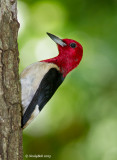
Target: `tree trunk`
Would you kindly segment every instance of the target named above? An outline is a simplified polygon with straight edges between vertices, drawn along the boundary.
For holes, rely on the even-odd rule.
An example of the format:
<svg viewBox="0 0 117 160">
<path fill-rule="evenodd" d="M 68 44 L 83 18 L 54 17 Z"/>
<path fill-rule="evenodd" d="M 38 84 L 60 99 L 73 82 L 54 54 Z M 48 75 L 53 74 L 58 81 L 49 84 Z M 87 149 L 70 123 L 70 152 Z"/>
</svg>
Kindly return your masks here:
<svg viewBox="0 0 117 160">
<path fill-rule="evenodd" d="M 18 52 L 17 39 L 19 24 L 17 21 L 17 0 L 0 0 L 0 160 L 22 160 L 22 139 L 21 118 L 21 98 L 20 94 L 21 92 L 20 87 L 18 70 L 19 60 L 18 56 L 19 54 Z"/>
</svg>

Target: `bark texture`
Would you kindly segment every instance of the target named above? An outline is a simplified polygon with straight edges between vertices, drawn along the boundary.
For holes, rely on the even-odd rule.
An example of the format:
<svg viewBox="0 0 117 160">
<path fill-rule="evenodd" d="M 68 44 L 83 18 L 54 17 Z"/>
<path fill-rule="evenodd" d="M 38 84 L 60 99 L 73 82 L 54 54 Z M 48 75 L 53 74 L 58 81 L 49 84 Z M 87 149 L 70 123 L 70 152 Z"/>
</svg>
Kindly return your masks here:
<svg viewBox="0 0 117 160">
<path fill-rule="evenodd" d="M 17 38 L 19 26 L 19 24 L 17 21 L 17 0 L 0 0 L 0 160 L 22 160 L 22 140 L 21 119 L 21 112 L 20 87 L 18 71 L 19 60 L 18 55 L 19 57 L 17 42 Z"/>
</svg>

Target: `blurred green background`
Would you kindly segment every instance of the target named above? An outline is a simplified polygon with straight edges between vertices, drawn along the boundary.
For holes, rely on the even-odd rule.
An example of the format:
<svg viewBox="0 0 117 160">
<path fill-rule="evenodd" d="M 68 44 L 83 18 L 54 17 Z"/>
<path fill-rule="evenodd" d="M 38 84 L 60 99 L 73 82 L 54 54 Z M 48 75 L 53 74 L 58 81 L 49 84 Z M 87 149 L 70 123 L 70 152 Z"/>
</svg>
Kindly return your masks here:
<svg viewBox="0 0 117 160">
<path fill-rule="evenodd" d="M 30 155 L 51 155 L 51 158 L 37 158 L 41 159 L 64 160 L 117 160 L 117 81 L 117 5 L 117 0 L 72 0 L 47 0 L 49 1 L 41 0 L 18 0 L 18 17 L 20 24 L 19 37 L 18 44 L 19 42 L 20 62 L 20 72 L 27 66 L 32 63 L 40 60 L 50 58 L 56 56 L 58 53 L 56 45 L 46 34 L 46 32 L 52 33 L 62 38 L 74 39 L 81 43 L 83 46 L 84 51 L 83 58 L 79 66 L 69 74 L 54 96 L 44 108 L 40 114 L 23 132 L 24 160 L 32 159 L 36 159 L 36 157 L 31 158 Z"/>
</svg>

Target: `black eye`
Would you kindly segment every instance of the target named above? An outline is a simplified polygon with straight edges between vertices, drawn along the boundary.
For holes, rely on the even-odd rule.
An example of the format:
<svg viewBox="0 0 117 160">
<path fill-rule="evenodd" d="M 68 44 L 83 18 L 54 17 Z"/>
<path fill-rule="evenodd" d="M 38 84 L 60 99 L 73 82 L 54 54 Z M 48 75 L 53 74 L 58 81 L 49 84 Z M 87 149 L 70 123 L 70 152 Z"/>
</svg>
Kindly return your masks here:
<svg viewBox="0 0 117 160">
<path fill-rule="evenodd" d="M 77 44 L 76 46 L 76 43 L 70 43 L 70 47 L 72 48 L 76 48 Z"/>
</svg>

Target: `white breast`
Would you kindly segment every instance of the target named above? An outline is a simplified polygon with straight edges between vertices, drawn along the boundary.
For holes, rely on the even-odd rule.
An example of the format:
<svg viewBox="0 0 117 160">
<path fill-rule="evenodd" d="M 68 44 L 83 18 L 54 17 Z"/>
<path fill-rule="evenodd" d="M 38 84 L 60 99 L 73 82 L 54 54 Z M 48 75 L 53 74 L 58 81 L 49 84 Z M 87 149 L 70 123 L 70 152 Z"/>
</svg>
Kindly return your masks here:
<svg viewBox="0 0 117 160">
<path fill-rule="evenodd" d="M 25 69 L 21 74 L 20 76 L 21 86 L 21 94 L 23 109 L 23 113 L 25 112 L 33 97 L 40 84 L 41 81 L 46 73 L 52 68 L 56 68 L 58 71 L 59 69 L 55 64 L 43 62 L 37 62 L 33 64 L 32 64 Z"/>
</svg>

